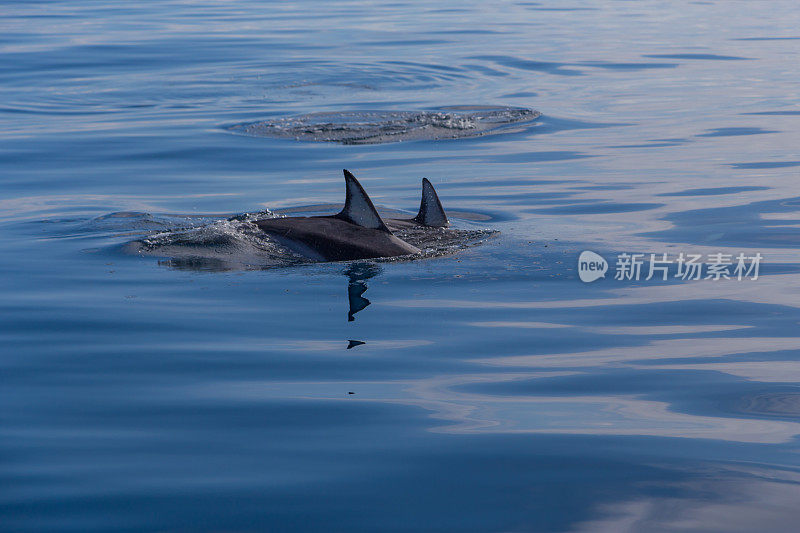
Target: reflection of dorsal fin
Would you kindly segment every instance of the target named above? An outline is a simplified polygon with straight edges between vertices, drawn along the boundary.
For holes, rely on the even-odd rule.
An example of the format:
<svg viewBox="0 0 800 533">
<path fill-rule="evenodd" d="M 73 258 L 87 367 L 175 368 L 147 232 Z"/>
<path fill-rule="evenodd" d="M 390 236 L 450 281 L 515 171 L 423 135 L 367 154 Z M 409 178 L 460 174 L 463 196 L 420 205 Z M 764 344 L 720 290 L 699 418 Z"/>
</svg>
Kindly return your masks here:
<svg viewBox="0 0 800 533">
<path fill-rule="evenodd" d="M 346 199 L 344 207 L 337 217 L 362 227 L 381 230 L 386 232 L 390 232 L 382 220 L 370 199 L 360 184 L 349 170 L 343 169 L 346 183 Z"/>
<path fill-rule="evenodd" d="M 429 180 L 423 177 L 422 184 L 422 197 L 419 212 L 414 220 L 419 223 L 431 227 L 445 227 L 449 224 L 448 220 L 438 196 Z"/>
</svg>

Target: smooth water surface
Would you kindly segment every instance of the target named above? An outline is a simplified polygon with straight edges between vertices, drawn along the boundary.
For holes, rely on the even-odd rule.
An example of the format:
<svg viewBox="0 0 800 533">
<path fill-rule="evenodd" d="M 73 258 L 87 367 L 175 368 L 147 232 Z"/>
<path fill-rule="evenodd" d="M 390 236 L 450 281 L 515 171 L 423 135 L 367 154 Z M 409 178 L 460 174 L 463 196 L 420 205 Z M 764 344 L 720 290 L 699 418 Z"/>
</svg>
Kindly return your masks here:
<svg viewBox="0 0 800 533">
<path fill-rule="evenodd" d="M 795 2 L 321 2 L 72 2 L 4 2 L 0 11 L 0 342 L 0 530 L 21 531 L 793 531 L 800 516 L 800 251 L 800 98 L 798 69 L 800 13 Z M 127 254 L 128 242 L 179 225 L 211 224 L 238 213 L 342 203 L 342 167 L 351 169 L 382 208 L 414 213 L 423 175 L 433 181 L 447 209 L 476 215 L 457 219 L 459 229 L 500 231 L 483 244 L 440 257 L 408 262 L 301 264 L 262 269 L 247 261 L 201 261 Z M 509 106 L 541 111 L 535 128 L 464 139 L 350 145 L 236 135 L 229 126 L 317 113 L 438 110 L 450 106 Z M 614 259 L 619 252 L 763 255 L 758 280 L 613 280 Z M 583 249 L 598 252 L 613 264 L 606 278 L 587 285 L 577 280 L 577 257 Z"/>
</svg>

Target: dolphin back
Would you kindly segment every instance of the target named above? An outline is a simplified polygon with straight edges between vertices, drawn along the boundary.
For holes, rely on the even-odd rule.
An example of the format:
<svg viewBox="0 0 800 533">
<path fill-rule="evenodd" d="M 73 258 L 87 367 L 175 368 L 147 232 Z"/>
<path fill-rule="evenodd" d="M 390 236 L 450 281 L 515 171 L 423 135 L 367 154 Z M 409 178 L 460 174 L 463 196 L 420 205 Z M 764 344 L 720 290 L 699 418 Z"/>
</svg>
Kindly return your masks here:
<svg viewBox="0 0 800 533">
<path fill-rule="evenodd" d="M 345 169 L 343 169 L 346 185 L 346 198 L 344 207 L 337 217 L 358 226 L 382 231 L 391 233 L 381 218 L 368 195 L 352 173 Z"/>
<path fill-rule="evenodd" d="M 430 182 L 427 178 L 423 178 L 422 183 L 422 194 L 419 212 L 413 220 L 418 223 L 430 227 L 444 227 L 448 226 L 449 222 L 441 203 L 435 190 Z"/>
</svg>

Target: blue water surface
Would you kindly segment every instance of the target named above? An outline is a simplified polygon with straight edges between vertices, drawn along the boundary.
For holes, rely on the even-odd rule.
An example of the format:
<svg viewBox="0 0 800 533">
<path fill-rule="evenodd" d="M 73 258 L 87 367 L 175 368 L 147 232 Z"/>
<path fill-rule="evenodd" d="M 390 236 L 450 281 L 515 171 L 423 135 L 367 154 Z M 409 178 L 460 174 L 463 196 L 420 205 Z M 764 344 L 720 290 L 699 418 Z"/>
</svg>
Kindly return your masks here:
<svg viewBox="0 0 800 533">
<path fill-rule="evenodd" d="M 323 2 L 190 1 L 110 2 L 4 2 L 0 8 L 0 388 L 0 529 L 7 531 L 796 531 L 800 493 L 800 188 L 799 11 L 796 2 L 588 2 Z M 454 222 L 501 232 L 483 244 L 443 257 L 407 262 L 309 264 L 266 269 L 127 254 L 123 245 L 177 217 L 221 218 L 240 212 L 342 202 L 342 167 L 354 171 L 378 205 L 411 212 L 419 202 L 419 178 L 431 178 L 447 209 L 485 215 Z M 469 139 L 350 146 L 234 135 L 228 126 L 307 113 L 361 110 L 429 110 L 456 105 L 516 106 L 542 112 L 535 128 Z M 615 257 L 620 253 L 763 254 L 758 280 L 614 280 Z M 585 249 L 602 254 L 611 264 L 607 277 L 587 285 L 577 279 L 577 257 Z M 361 293 L 372 305 L 351 310 Z"/>
</svg>

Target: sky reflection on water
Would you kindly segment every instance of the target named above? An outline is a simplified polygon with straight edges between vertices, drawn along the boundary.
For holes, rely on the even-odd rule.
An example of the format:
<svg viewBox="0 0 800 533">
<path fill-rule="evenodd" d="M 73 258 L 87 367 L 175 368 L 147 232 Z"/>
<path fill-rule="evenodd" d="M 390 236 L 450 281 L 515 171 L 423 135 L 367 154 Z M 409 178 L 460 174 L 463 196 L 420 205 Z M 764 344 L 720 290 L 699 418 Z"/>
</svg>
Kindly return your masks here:
<svg viewBox="0 0 800 533">
<path fill-rule="evenodd" d="M 604 3 L 476 2 L 436 4 L 151 2 L 145 5 L 14 1 L 0 17 L 0 177 L 5 195 L 0 200 L 0 292 L 3 396 L 0 412 L 0 529 L 15 531 L 377 531 L 794 531 L 797 520 L 800 313 L 798 165 L 797 10 L 793 2 Z M 341 167 L 353 170 L 382 210 L 412 214 L 419 203 L 419 179 L 429 177 L 458 227 L 501 232 L 477 246 L 422 261 L 372 264 L 265 265 L 233 245 L 230 260 L 129 255 L 125 245 L 144 235 L 212 223 L 240 212 L 328 209 L 342 202 Z M 466 139 L 353 146 L 232 135 L 228 126 L 313 113 L 361 110 L 429 111 L 455 105 L 527 107 L 544 113 L 529 130 Z M 591 249 L 611 261 L 619 253 L 760 253 L 766 258 L 758 281 L 577 281 L 577 256 Z"/>
</svg>

